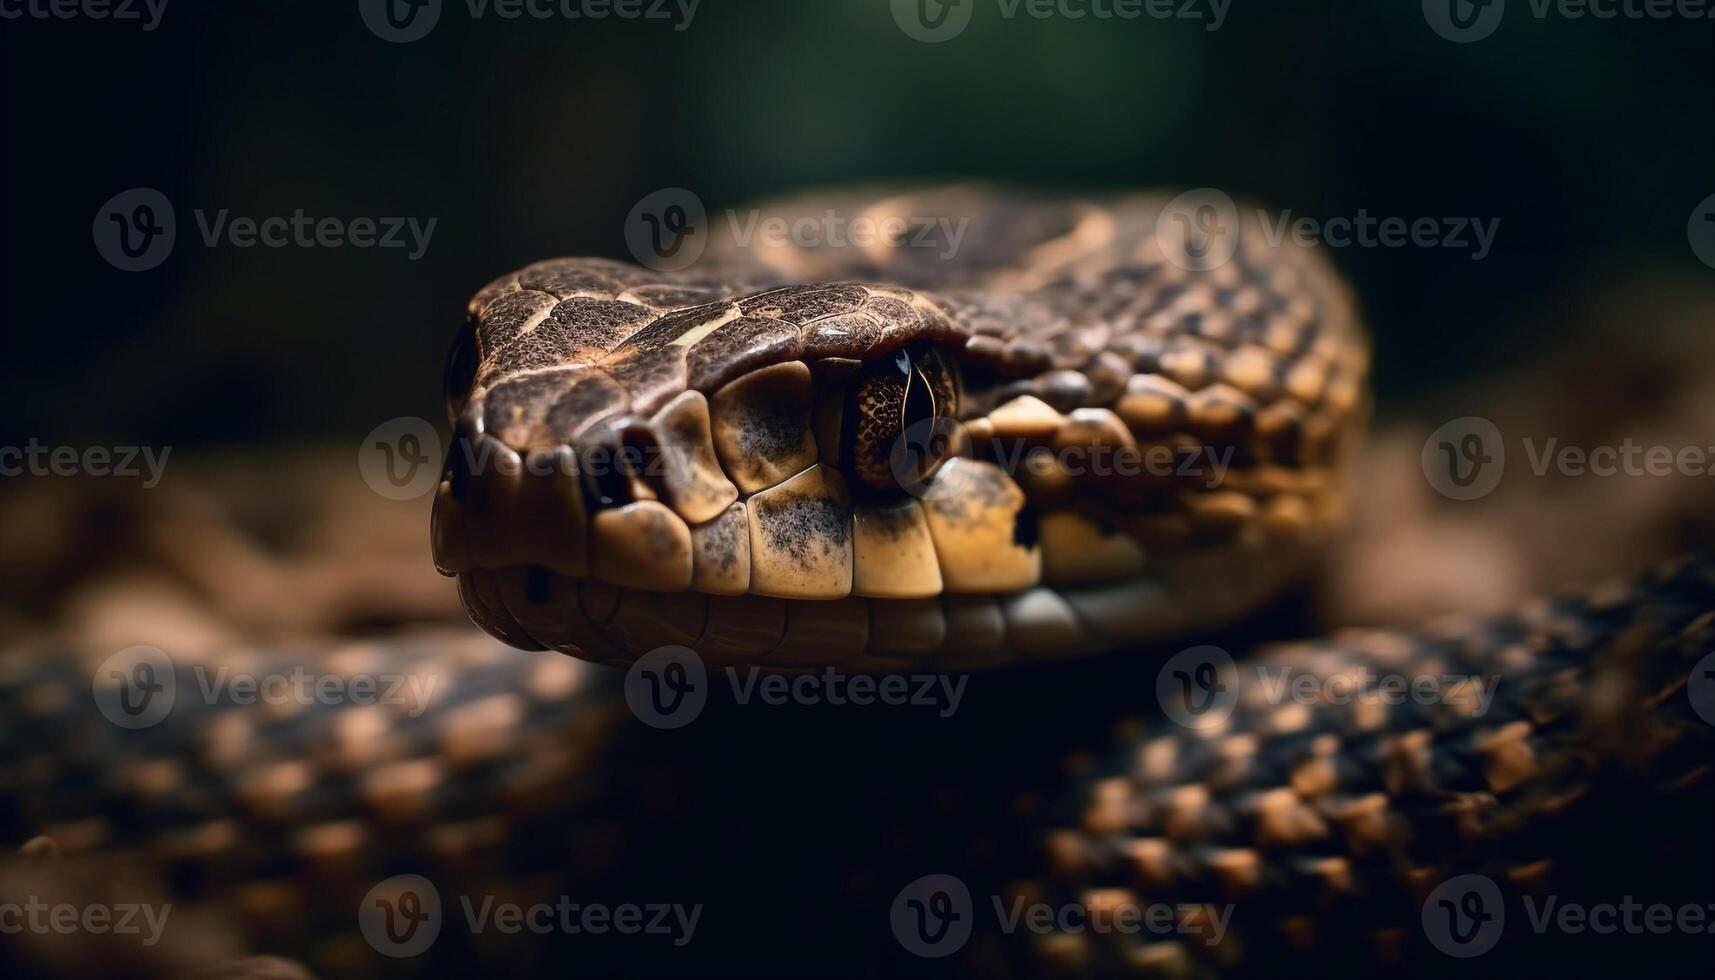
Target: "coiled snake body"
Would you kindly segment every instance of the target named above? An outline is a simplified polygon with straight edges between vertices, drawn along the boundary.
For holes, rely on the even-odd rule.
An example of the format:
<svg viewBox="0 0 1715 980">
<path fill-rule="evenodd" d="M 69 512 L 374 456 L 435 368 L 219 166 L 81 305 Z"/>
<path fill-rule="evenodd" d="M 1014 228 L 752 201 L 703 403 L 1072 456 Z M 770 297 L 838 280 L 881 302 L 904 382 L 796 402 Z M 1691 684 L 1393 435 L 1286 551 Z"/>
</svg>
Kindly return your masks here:
<svg viewBox="0 0 1715 980">
<path fill-rule="evenodd" d="M 885 228 L 949 216 L 968 223 L 959 249 L 894 238 L 865 244 L 732 246 L 710 232 L 704 262 L 680 274 L 597 260 L 552 260 L 499 279 L 476 295 L 446 375 L 456 440 L 434 506 L 434 555 L 482 629 L 513 646 L 624 666 L 662 647 L 688 647 L 712 670 L 983 671 L 988 696 L 1015 699 L 949 734 L 909 723 L 817 732 L 823 745 L 788 746 L 707 735 L 727 756 L 721 784 L 665 733 L 635 733 L 626 752 L 608 744 L 624 726 L 590 667 L 429 640 L 411 653 L 365 646 L 327 670 L 446 671 L 451 687 L 421 718 L 352 708 L 269 718 L 214 700 L 147 732 L 93 735 L 19 663 L 0 675 L 11 732 L 69 749 L 10 770 L 12 832 L 53 837 L 63 852 L 126 855 L 158 886 L 201 896 L 245 947 L 287 952 L 328 973 L 374 970 L 350 909 L 386 875 L 420 872 L 462 893 L 514 895 L 671 889 L 674 875 L 595 855 L 640 834 L 754 830 L 735 877 L 776 861 L 768 843 L 825 841 L 867 920 L 842 935 L 887 936 L 886 901 L 915 877 L 951 870 L 1007 896 L 1110 917 L 1116 908 L 1166 902 L 1182 910 L 1172 935 L 1047 928 L 966 949 L 982 968 L 1179 974 L 1242 968 L 1333 948 L 1394 962 L 1429 949 L 1415 918 L 1435 884 L 1462 871 L 1485 872 L 1510 893 L 1538 885 L 1575 857 L 1557 826 L 1612 797 L 1611 783 L 1676 793 L 1706 782 L 1711 731 L 1691 714 L 1686 680 L 1714 634 L 1715 568 L 1689 561 L 1593 595 L 1415 633 L 1357 633 L 1226 664 L 1217 680 L 1227 711 L 1200 724 L 1130 723 L 1106 762 L 1084 754 L 1057 806 L 1027 791 L 1026 760 L 984 753 L 1069 750 L 1114 701 L 1148 709 L 1159 660 L 1137 656 L 1073 665 L 1068 658 L 1211 638 L 1288 590 L 1340 522 L 1343 476 L 1366 412 L 1367 347 L 1347 290 L 1314 252 L 1268 240 L 1254 217 L 1204 213 L 1157 196 L 1078 201 L 961 189 L 782 202 L 770 212 L 792 219 L 835 207 Z M 1452 677 L 1492 682 L 1491 699 L 1282 701 L 1262 679 L 1268 667 L 1314 679 Z M 808 805 L 782 826 L 743 803 L 797 778 Z M 1233 909 L 1219 944 L 1187 941 L 1189 926 L 1217 901 Z M 1023 853 L 1000 843 L 1020 817 L 1054 827 Z M 441 939 L 443 957 L 487 957 L 482 940 Z M 959 840 L 945 849 L 906 839 L 939 821 Z M 737 916 L 727 926 L 761 944 L 770 926 Z M 681 859 L 706 849 L 653 842 Z M 817 782 L 818 759 L 841 778 Z"/>
</svg>

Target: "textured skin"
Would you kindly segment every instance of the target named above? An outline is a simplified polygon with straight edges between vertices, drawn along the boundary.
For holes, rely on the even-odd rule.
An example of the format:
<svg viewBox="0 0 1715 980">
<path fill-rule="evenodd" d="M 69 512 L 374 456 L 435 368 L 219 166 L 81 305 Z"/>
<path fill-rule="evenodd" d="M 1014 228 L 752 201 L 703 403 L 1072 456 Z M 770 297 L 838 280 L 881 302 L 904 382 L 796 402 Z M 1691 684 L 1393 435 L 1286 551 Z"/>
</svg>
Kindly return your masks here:
<svg viewBox="0 0 1715 980">
<path fill-rule="evenodd" d="M 663 644 L 686 644 L 721 662 L 890 668 L 909 663 L 959 667 L 1103 651 L 1232 619 L 1280 592 L 1340 516 L 1342 468 L 1365 413 L 1366 346 L 1347 291 L 1311 250 L 1269 242 L 1253 213 L 1224 229 L 1235 250 L 1230 262 L 1196 262 L 1165 197 L 1080 201 L 951 189 L 850 201 L 851 213 L 879 221 L 961 221 L 967 246 L 942 250 L 908 238 L 893 246 L 725 249 L 682 276 L 594 260 L 548 260 L 498 280 L 477 294 L 448 379 L 458 439 L 436 512 L 437 565 L 458 577 L 473 619 L 505 642 L 622 664 Z M 886 363 L 914 344 L 940 348 L 961 376 L 950 440 L 980 466 L 946 466 L 911 494 L 863 495 L 878 473 L 865 450 L 884 399 L 859 398 L 843 430 L 817 425 L 825 400 L 838 404 L 851 374 Z M 922 498 L 935 553 L 900 560 L 936 581 L 905 598 L 850 584 L 849 531 L 885 507 L 913 509 Z M 699 394 L 712 406 L 714 445 L 674 438 L 656 412 Z M 732 501 L 748 501 L 749 555 L 706 546 L 702 534 Z M 782 516 L 753 502 L 813 469 L 815 518 Z M 642 628 L 615 621 L 627 604 L 612 588 L 684 595 Z M 750 562 L 751 579 L 707 596 L 700 567 L 707 559 Z M 756 383 L 769 410 L 735 414 L 726 395 Z M 1015 569 L 979 568 L 985 549 L 1018 543 Z M 975 645 L 965 620 L 1005 621 L 1001 636 Z M 756 542 L 788 541 L 772 576 Z M 736 649 L 721 637 L 738 622 L 762 634 Z M 902 641 L 881 626 L 904 618 L 927 625 Z M 644 465 L 602 468 L 625 449 L 640 452 Z M 801 216 L 790 201 L 764 213 L 791 221 Z M 609 475 L 581 483 L 563 474 L 588 468 Z M 793 626 L 814 616 L 824 628 Z"/>
<path fill-rule="evenodd" d="M 1084 776 L 1081 789 L 1046 838 L 1046 875 L 1018 890 L 1037 900 L 1095 910 L 1125 904 L 1229 904 L 1233 911 L 1223 942 L 1210 944 L 1182 935 L 1055 934 L 1032 937 L 1036 954 L 1066 973 L 1195 975 L 1265 969 L 1285 958 L 1377 965 L 1440 959 L 1422 924 L 1425 902 L 1437 886 L 1458 874 L 1484 874 L 1499 885 L 1514 936 L 1525 934 L 1519 896 L 1567 895 L 1592 864 L 1616 802 L 1635 796 L 1628 819 L 1641 819 L 1655 800 L 1665 800 L 1695 826 L 1709 819 L 1715 728 L 1693 712 L 1692 673 L 1715 645 L 1715 561 L 1687 561 L 1587 594 L 1538 603 L 1515 614 L 1412 632 L 1355 632 L 1266 652 L 1229 673 L 1237 710 L 1207 730 L 1164 724 L 1134 726 L 1114 752 Z M 1308 706 L 1267 697 L 1262 671 L 1286 670 L 1320 680 L 1361 671 L 1412 678 L 1481 678 L 1493 683 L 1494 702 L 1483 712 L 1471 689 L 1426 703 L 1328 699 Z M 1692 900 L 1707 901 L 1710 869 L 1685 853 Z"/>
<path fill-rule="evenodd" d="M 1486 872 L 1509 889 L 1560 882 L 1646 834 L 1615 833 L 1622 820 L 1651 829 L 1677 810 L 1706 836 L 1711 728 L 1690 714 L 1686 671 L 1710 650 L 1715 578 L 1703 559 L 1588 595 L 1417 632 L 1366 632 L 1264 655 L 1320 676 L 1361 664 L 1411 677 L 1452 671 L 1501 676 L 1492 708 L 1480 718 L 1439 706 L 1370 712 L 1332 706 L 1295 711 L 1254 703 L 1240 671 L 1240 705 L 1222 732 L 1193 733 L 1148 716 L 1123 724 L 1120 745 L 1102 760 L 1076 755 L 1068 792 L 1047 761 L 1091 741 L 1091 729 L 1150 707 L 1158 659 L 1140 656 L 982 673 L 958 725 L 926 725 L 892 714 L 720 712 L 687 733 L 644 733 L 606 689 L 616 678 L 568 658 L 527 656 L 463 634 L 400 637 L 338 649 L 239 649 L 201 659 L 179 655 L 181 691 L 197 684 L 192 668 L 441 673 L 443 694 L 418 717 L 344 704 L 280 711 L 192 697 L 161 727 L 121 733 L 98 715 L 86 694 L 103 655 L 45 647 L 0 655 L 0 840 L 23 853 L 0 867 L 0 892 L 103 901 L 171 898 L 178 910 L 163 944 L 147 950 L 72 937 L 8 936 L 0 957 L 7 974 L 183 976 L 215 964 L 220 976 L 368 976 L 493 971 L 564 976 L 569 963 L 593 975 L 780 972 L 886 976 L 957 970 L 996 975 L 1338 971 L 1433 957 L 1416 925 L 1424 884 L 1461 869 Z M 1036 281 L 1055 259 L 1028 247 L 1135 205 L 1086 208 L 968 195 L 966 209 L 996 216 L 973 223 L 958 271 L 916 268 L 916 253 L 865 259 L 800 250 L 751 257 L 757 286 L 858 274 L 907 285 L 948 283 L 917 315 L 970 325 L 964 355 L 1018 376 L 968 387 L 964 416 L 976 422 L 1026 386 L 1062 412 L 1132 376 L 1064 315 L 1086 309 L 1125 324 L 1195 292 L 1119 276 L 1078 285 Z M 443 934 L 430 957 L 387 960 L 364 943 L 354 912 L 379 879 L 401 873 L 429 875 L 445 892 L 529 899 L 709 900 L 708 935 L 682 953 L 636 943 Z M 1120 900 L 1233 903 L 1233 933 L 1217 948 L 1077 934 L 975 934 L 961 957 L 932 961 L 906 956 L 887 927 L 889 901 L 908 880 L 953 871 L 974 889 L 1105 908 Z M 696 385 L 639 380 L 640 401 L 602 401 L 607 385 L 557 387 L 567 338 L 521 328 L 514 346 L 542 360 L 542 375 L 504 374 L 496 348 L 451 360 L 452 405 L 464 434 L 484 438 L 489 410 L 529 440 L 613 404 L 665 408 Z M 1229 620 L 1252 607 L 1297 568 L 1276 540 L 1239 532 L 1198 553 L 1181 535 L 1151 542 L 1162 606 L 1182 613 L 1167 633 Z M 630 266 L 582 262 L 539 267 L 486 289 L 478 323 L 501 322 L 507 304 L 569 306 L 567 323 L 596 322 L 581 299 L 668 309 L 724 296 L 725 285 L 686 288 Z M 569 582 L 608 610 L 596 640 L 621 661 L 612 632 L 639 628 L 620 589 L 590 586 L 583 572 L 525 573 L 509 539 L 487 576 L 448 566 L 483 625 L 512 643 L 535 643 L 505 604 Z M 1190 376 L 1243 346 L 1199 336 L 1208 318 L 1188 307 L 1162 321 L 1166 370 L 1194 395 L 1221 383 Z M 516 503 L 454 466 L 445 491 L 469 526 Z M 1360 411 L 1361 346 L 1350 336 L 1316 406 L 1337 389 Z M 997 600 L 939 596 L 944 645 L 967 642 L 965 603 Z M 1003 642 L 977 665 L 1022 658 L 1015 622 L 1001 618 Z M 688 588 L 649 607 L 670 620 L 672 603 L 715 599 Z M 877 662 L 953 666 L 941 649 Z M 1199 513 L 1178 496 L 1156 517 L 1168 525 Z M 733 381 L 783 363 L 736 356 Z M 469 394 L 462 379 L 482 361 L 494 385 Z M 838 302 L 874 303 L 902 292 L 866 287 Z M 1168 416 L 1191 421 L 1201 400 L 1173 398 Z M 1219 600 L 1217 589 L 1249 573 L 1262 581 Z M 476 540 L 506 538 L 507 522 L 495 521 Z M 1122 330 L 1113 351 L 1149 340 Z M 1707 902 L 1708 867 L 1690 872 Z M 1160 277 L 1196 278 L 1157 262 Z"/>
</svg>

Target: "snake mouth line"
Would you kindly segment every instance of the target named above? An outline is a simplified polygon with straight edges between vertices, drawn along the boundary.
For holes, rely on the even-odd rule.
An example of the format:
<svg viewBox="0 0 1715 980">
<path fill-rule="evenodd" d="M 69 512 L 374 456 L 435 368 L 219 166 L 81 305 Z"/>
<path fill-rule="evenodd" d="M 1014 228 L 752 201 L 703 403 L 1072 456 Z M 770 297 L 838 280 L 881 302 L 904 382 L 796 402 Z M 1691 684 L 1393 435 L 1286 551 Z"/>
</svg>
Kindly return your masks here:
<svg viewBox="0 0 1715 980">
<path fill-rule="evenodd" d="M 753 594 L 722 596 L 690 591 L 666 593 L 615 586 L 598 580 L 560 575 L 538 565 L 472 570 L 458 575 L 461 596 L 474 620 L 491 634 L 519 648 L 556 650 L 609 665 L 625 666 L 649 652 L 668 646 L 690 647 L 710 666 L 761 666 L 782 672 L 831 666 L 853 671 L 989 669 L 1023 661 L 1066 658 L 1159 641 L 1236 619 L 1280 592 L 1299 575 L 1314 553 L 1307 545 L 1260 551 L 1231 543 L 1194 549 L 1165 558 L 1146 571 L 1105 582 L 1080 585 L 1038 585 L 1005 594 L 945 594 L 923 598 L 790 599 Z"/>
</svg>

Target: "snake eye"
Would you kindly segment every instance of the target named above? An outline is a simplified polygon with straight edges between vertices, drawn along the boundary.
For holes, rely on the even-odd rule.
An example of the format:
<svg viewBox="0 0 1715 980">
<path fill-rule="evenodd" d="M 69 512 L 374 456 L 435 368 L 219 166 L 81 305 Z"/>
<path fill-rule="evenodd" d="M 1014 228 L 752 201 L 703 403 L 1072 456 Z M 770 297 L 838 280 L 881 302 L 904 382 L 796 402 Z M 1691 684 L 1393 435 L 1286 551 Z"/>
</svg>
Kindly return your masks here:
<svg viewBox="0 0 1715 980">
<path fill-rule="evenodd" d="M 927 478 L 951 454 L 958 399 L 958 385 L 952 364 L 940 350 L 926 345 L 902 349 L 867 366 L 851 387 L 844 444 L 849 448 L 848 465 L 861 484 L 880 491 L 896 490 Z"/>
</svg>

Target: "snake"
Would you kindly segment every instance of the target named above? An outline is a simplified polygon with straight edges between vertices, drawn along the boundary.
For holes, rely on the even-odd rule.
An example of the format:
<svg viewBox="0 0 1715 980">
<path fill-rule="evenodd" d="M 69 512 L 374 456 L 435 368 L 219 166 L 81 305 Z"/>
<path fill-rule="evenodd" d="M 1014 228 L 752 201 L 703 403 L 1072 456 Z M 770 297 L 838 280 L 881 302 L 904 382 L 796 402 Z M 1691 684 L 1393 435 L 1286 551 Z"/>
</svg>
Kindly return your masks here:
<svg viewBox="0 0 1715 980">
<path fill-rule="evenodd" d="M 1172 909 L 1169 929 L 981 928 L 951 960 L 916 958 L 902 933 L 879 961 L 915 972 L 952 962 L 992 975 L 1222 975 L 1293 962 L 1362 969 L 1439 956 L 1427 921 L 1440 884 L 1479 873 L 1511 902 L 1592 863 L 1574 829 L 1651 800 L 1666 815 L 1707 806 L 1712 740 L 1698 672 L 1715 641 L 1715 561 L 1699 556 L 1511 612 L 1397 629 L 1357 629 L 1202 662 L 1193 673 L 1222 710 L 1186 717 L 1192 687 L 1156 698 L 1164 658 L 1290 605 L 1340 527 L 1370 406 L 1370 347 L 1353 291 L 1316 248 L 1270 237 L 1261 214 L 1200 193 L 1077 196 L 961 186 L 818 193 L 763 204 L 756 213 L 797 229 L 843 215 L 849 234 L 740 240 L 712 223 L 641 262 L 552 258 L 492 281 L 470 300 L 442 379 L 452 438 L 430 516 L 433 560 L 487 636 L 425 634 L 316 650 L 247 649 L 171 663 L 184 692 L 214 668 L 434 677 L 441 690 L 418 714 L 378 705 L 242 707 L 227 693 L 181 700 L 166 723 L 132 731 L 102 723 L 79 691 L 125 683 L 72 651 L 14 651 L 0 661 L 0 732 L 28 750 L 0 766 L 1 827 L 25 852 L 0 885 L 182 896 L 206 915 L 164 948 L 124 953 L 140 973 L 218 964 L 230 975 L 361 975 L 505 961 L 519 946 L 442 933 L 432 959 L 380 958 L 356 911 L 391 874 L 425 874 L 452 891 L 507 896 L 635 891 L 637 838 L 698 862 L 765 818 L 729 791 L 662 800 L 744 754 L 763 772 L 737 780 L 755 797 L 818 793 L 809 839 L 903 826 L 921 839 L 850 848 L 867 922 L 805 943 L 846 942 L 819 972 L 869 972 L 852 937 L 888 934 L 887 906 L 944 909 L 950 895 L 911 883 L 950 869 L 964 884 L 1098 923 L 1146 906 Z M 703 753 L 637 728 L 613 687 L 658 676 L 662 658 L 718 675 L 750 670 L 793 677 L 972 676 L 1006 704 L 939 748 L 921 725 L 804 723 L 805 746 L 780 727 L 716 738 Z M 693 971 L 698 959 L 639 960 L 636 946 L 580 938 L 571 955 L 624 972 Z M 1457 680 L 1441 698 L 1330 697 L 1333 688 L 1376 694 L 1377 678 Z M 904 816 L 881 803 L 971 782 L 958 801 Z M 1034 753 L 1074 758 L 1040 793 L 1025 780 Z M 79 950 L 60 946 L 18 961 L 77 967 Z M 1316 696 L 1282 699 L 1270 676 L 1309 679 Z M 831 788 L 807 771 L 833 755 L 844 768 Z M 698 845 L 661 841 L 688 826 Z"/>
</svg>

